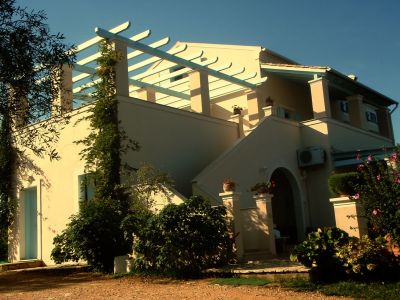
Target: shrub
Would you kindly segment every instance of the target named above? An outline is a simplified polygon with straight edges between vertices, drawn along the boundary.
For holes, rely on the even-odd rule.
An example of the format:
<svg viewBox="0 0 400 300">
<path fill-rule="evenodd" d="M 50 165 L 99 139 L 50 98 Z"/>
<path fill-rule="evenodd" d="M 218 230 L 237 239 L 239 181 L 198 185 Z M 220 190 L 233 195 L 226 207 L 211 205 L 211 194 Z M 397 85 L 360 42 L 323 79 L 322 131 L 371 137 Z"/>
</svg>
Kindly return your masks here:
<svg viewBox="0 0 400 300">
<path fill-rule="evenodd" d="M 7 261 L 8 257 L 8 241 L 7 228 L 5 229 L 0 228 L 0 261 Z"/>
<path fill-rule="evenodd" d="M 328 179 L 328 185 L 330 193 L 332 197 L 337 197 L 341 195 L 355 195 L 356 193 L 356 186 L 359 182 L 359 176 L 357 172 L 347 172 L 349 173 L 344 173 L 332 174 Z"/>
<path fill-rule="evenodd" d="M 354 238 L 350 239 L 348 243 L 340 247 L 338 255 L 343 262 L 346 272 L 355 279 L 362 280 L 395 280 L 399 278 L 400 265 L 398 260 L 392 253 L 388 251 L 385 239 L 382 238 L 372 239 L 367 236 L 365 236 L 360 239 Z"/>
<path fill-rule="evenodd" d="M 399 145 L 394 152 L 388 158 L 388 162 L 380 160 L 376 160 L 369 155 L 368 159 L 359 165 L 358 171 L 363 179 L 362 183 L 357 185 L 357 191 L 366 217 L 370 225 L 372 234 L 376 236 L 384 236 L 389 235 L 396 244 L 400 245 L 400 149 Z"/>
<path fill-rule="evenodd" d="M 349 239 L 349 237 L 347 233 L 340 229 L 327 227 L 327 228 L 318 229 L 317 231 L 309 233 L 305 241 L 295 247 L 291 256 L 292 260 L 300 262 L 307 267 L 311 268 L 311 279 L 319 281 L 327 281 L 339 279 L 345 275 L 345 270 L 341 261 L 337 254 L 339 248 L 347 243 Z"/>
<path fill-rule="evenodd" d="M 138 270 L 161 273 L 178 277 L 194 277 L 199 275 L 204 269 L 228 262 L 232 254 L 232 242 L 229 236 L 225 217 L 226 212 L 224 207 L 212 207 L 207 200 L 195 195 L 180 205 L 168 204 L 159 214 L 152 215 L 135 233 L 138 237 L 134 244 L 134 250 L 136 254 L 135 265 Z"/>
<path fill-rule="evenodd" d="M 96 270 L 104 272 L 112 272 L 113 268 L 113 260 L 115 256 L 124 255 L 130 251 L 130 245 L 124 238 L 123 232 L 120 225 L 123 217 L 120 208 L 116 205 L 117 201 L 109 200 L 97 200 L 95 199 L 82 205 L 79 214 L 72 216 L 70 222 L 62 233 L 54 238 L 54 248 L 51 254 L 52 259 L 57 263 L 68 261 L 86 260 Z"/>
</svg>

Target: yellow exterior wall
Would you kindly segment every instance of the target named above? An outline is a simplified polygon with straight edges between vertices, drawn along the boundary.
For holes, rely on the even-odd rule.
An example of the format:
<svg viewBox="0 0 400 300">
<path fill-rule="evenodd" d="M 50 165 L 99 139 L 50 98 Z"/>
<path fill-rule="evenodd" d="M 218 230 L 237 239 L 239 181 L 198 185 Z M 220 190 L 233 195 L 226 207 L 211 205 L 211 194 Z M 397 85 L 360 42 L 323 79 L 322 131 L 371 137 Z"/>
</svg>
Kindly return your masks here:
<svg viewBox="0 0 400 300">
<path fill-rule="evenodd" d="M 222 189 L 222 183 L 225 178 L 230 178 L 238 184 L 237 191 L 241 193 L 240 201 L 241 207 L 246 208 L 255 206 L 252 192 L 250 190 L 252 186 L 261 181 L 269 181 L 274 171 L 279 168 L 283 168 L 291 174 L 296 182 L 297 188 L 294 195 L 297 228 L 301 230 L 305 229 L 306 223 L 308 218 L 307 213 L 307 205 L 305 195 L 305 187 L 301 173 L 297 166 L 296 150 L 301 147 L 300 129 L 297 123 L 285 120 L 275 117 L 266 117 L 251 133 L 231 147 L 197 176 L 194 180 L 193 190 L 195 194 L 199 194 L 209 198 L 214 204 L 220 204 L 221 201 L 218 196 Z M 299 232 L 300 238 L 304 232 Z M 253 239 L 251 237 L 247 237 L 248 241 Z"/>
<path fill-rule="evenodd" d="M 139 167 L 142 163 L 146 162 L 165 172 L 169 173 L 174 181 L 176 189 L 185 195 L 190 195 L 191 191 L 190 180 L 210 163 L 221 153 L 238 139 L 237 124 L 205 116 L 201 114 L 188 112 L 144 101 L 129 98 L 120 98 L 119 119 L 127 135 L 141 144 L 141 151 L 130 153 L 123 157 L 123 163 L 127 163 L 134 167 Z"/>
<path fill-rule="evenodd" d="M 130 138 L 140 142 L 142 149 L 138 152 L 130 153 L 122 159 L 136 168 L 143 163 L 151 163 L 157 168 L 170 174 L 175 181 L 176 187 L 179 191 L 189 195 L 191 188 L 191 179 L 225 149 L 235 142 L 238 137 L 237 125 L 233 123 L 154 104 L 131 98 L 120 98 L 119 106 L 121 123 Z M 35 167 L 36 173 L 31 165 L 20 172 L 20 185 L 19 190 L 30 187 L 37 187 L 38 227 L 38 258 L 43 260 L 47 264 L 52 264 L 50 254 L 53 247 L 53 238 L 64 229 L 70 216 L 79 211 L 79 199 L 78 176 L 84 174 L 84 162 L 80 160 L 79 153 L 82 149 L 81 145 L 77 145 L 73 142 L 85 138 L 89 132 L 89 123 L 84 120 L 78 123 L 75 122 L 88 114 L 88 107 L 83 107 L 71 113 L 70 123 L 60 130 L 59 142 L 54 145 L 61 157 L 59 161 L 50 161 L 47 157 L 39 158 L 33 155 L 30 151 L 26 151 L 27 157 Z M 23 200 L 21 197 L 17 220 L 12 229 L 10 253 L 10 260 L 17 261 L 24 258 L 24 231 Z M 160 204 L 167 203 L 166 199 L 159 195 L 153 195 L 156 200 L 156 209 L 160 209 Z M 177 193 L 173 193 L 171 203 L 181 203 L 182 197 Z"/>
<path fill-rule="evenodd" d="M 58 143 L 54 145 L 62 159 L 50 161 L 47 157 L 41 158 L 33 155 L 31 151 L 25 150 L 27 164 L 23 165 L 18 177 L 19 184 L 18 187 L 19 196 L 21 190 L 31 187 L 37 187 L 38 231 L 38 258 L 43 260 L 46 263 L 51 263 L 50 256 L 54 236 L 60 233 L 64 229 L 69 217 L 78 211 L 79 207 L 78 196 L 79 196 L 78 181 L 78 175 L 84 174 L 84 162 L 80 160 L 78 153 L 82 150 L 82 146 L 74 144 L 74 141 L 85 138 L 89 132 L 88 122 L 83 120 L 74 126 L 77 120 L 87 115 L 88 107 L 84 107 L 71 113 L 70 123 L 60 130 L 60 135 Z M 10 248 L 9 253 L 11 261 L 16 261 L 24 258 L 23 231 L 24 220 L 23 213 L 23 200 L 21 196 L 19 200 L 18 215 L 12 229 L 12 234 L 10 238 Z M 40 123 L 36 125 L 40 127 Z"/>
</svg>

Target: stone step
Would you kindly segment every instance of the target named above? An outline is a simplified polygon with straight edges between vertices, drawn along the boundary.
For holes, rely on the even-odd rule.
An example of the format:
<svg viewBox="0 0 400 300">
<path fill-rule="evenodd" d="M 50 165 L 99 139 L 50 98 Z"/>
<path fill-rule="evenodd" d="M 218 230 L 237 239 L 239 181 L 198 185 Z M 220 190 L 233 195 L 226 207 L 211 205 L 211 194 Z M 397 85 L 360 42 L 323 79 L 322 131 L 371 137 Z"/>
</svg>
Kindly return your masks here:
<svg viewBox="0 0 400 300">
<path fill-rule="evenodd" d="M 21 261 L 10 263 L 1 264 L 0 267 L 0 271 L 6 271 L 22 269 L 35 268 L 41 267 L 45 266 L 44 262 L 40 260 L 24 260 L 22 261 Z"/>
</svg>

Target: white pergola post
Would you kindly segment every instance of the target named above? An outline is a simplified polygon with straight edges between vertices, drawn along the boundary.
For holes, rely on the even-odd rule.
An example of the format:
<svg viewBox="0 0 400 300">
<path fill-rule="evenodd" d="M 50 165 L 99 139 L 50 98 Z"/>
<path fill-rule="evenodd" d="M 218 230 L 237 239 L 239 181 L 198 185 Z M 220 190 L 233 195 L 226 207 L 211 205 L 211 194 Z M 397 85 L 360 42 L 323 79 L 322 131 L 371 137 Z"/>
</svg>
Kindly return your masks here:
<svg viewBox="0 0 400 300">
<path fill-rule="evenodd" d="M 189 73 L 190 94 L 191 100 L 191 110 L 195 112 L 200 113 L 207 115 L 210 115 L 210 97 L 209 93 L 208 74 L 204 72 L 200 71 L 194 71 Z"/>
<path fill-rule="evenodd" d="M 73 95 L 72 91 L 73 87 L 72 76 L 72 67 L 68 65 L 63 65 L 61 70 L 61 74 L 59 74 L 60 78 L 59 77 L 60 82 L 58 94 L 57 94 L 55 99 L 53 99 L 52 110 L 52 115 L 62 114 L 73 110 Z"/>
<path fill-rule="evenodd" d="M 129 87 L 128 70 L 127 49 L 127 45 L 123 41 L 117 40 L 113 40 L 113 48 L 120 54 L 120 58 L 119 60 L 115 66 L 116 80 L 116 92 L 117 96 L 122 96 L 129 97 Z"/>
</svg>

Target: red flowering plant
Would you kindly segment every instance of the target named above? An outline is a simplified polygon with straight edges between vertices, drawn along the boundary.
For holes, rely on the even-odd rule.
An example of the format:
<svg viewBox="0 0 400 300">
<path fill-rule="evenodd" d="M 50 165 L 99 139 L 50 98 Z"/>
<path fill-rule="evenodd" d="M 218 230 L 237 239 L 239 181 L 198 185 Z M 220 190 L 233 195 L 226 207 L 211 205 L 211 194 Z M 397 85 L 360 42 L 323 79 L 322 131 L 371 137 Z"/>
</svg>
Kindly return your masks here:
<svg viewBox="0 0 400 300">
<path fill-rule="evenodd" d="M 251 191 L 256 193 L 257 194 L 272 194 L 274 189 L 276 186 L 276 182 L 273 180 L 272 180 L 268 182 L 260 182 L 256 183 L 252 188 L 251 186 Z"/>
<path fill-rule="evenodd" d="M 378 160 L 369 155 L 367 159 L 358 166 L 358 172 L 361 179 L 356 187 L 357 195 L 351 198 L 360 202 L 364 210 L 364 215 L 371 226 L 371 230 L 374 235 L 381 236 L 389 236 L 395 244 L 400 245 L 400 146 L 397 146 L 393 153 L 389 154 L 385 160 Z"/>
</svg>

